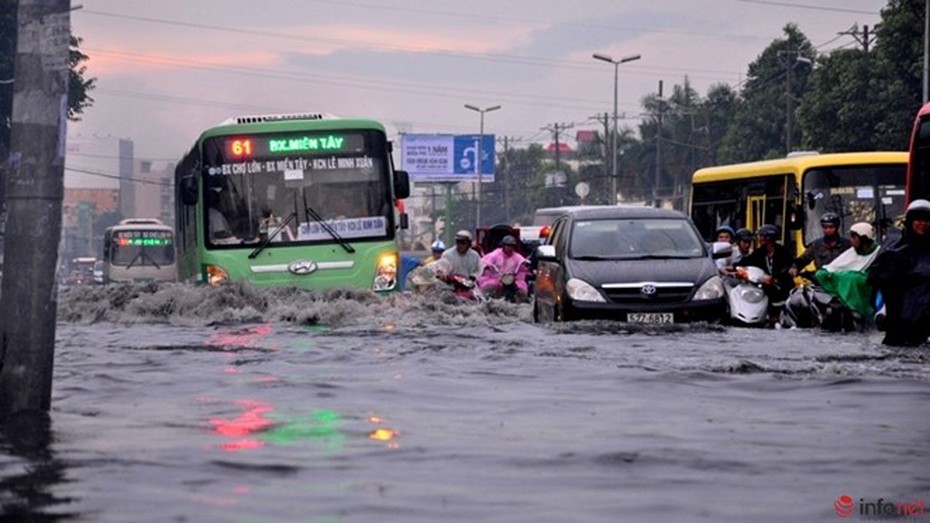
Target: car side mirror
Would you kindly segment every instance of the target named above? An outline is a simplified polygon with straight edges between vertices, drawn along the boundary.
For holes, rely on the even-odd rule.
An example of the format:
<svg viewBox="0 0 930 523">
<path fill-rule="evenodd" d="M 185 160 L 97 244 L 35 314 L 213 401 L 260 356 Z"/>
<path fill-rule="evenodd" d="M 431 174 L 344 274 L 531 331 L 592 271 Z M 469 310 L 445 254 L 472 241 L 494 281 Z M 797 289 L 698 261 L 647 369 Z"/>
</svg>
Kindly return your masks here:
<svg viewBox="0 0 930 523">
<path fill-rule="evenodd" d="M 538 245 L 536 252 L 536 256 L 539 261 L 556 261 L 555 245 Z"/>
<path fill-rule="evenodd" d="M 720 259 L 729 257 L 732 253 L 732 245 L 727 242 L 714 242 L 711 247 L 712 257 L 714 259 Z"/>
</svg>

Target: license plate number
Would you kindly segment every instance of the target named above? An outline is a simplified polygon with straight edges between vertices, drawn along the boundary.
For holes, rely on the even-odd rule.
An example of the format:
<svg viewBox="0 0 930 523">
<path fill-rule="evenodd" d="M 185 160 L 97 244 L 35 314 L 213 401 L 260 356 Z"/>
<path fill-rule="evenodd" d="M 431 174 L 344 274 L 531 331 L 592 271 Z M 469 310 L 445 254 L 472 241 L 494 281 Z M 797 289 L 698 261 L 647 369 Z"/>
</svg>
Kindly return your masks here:
<svg viewBox="0 0 930 523">
<path fill-rule="evenodd" d="M 674 317 L 673 313 L 629 313 L 626 320 L 631 323 L 657 323 L 659 324 L 674 323 Z"/>
</svg>

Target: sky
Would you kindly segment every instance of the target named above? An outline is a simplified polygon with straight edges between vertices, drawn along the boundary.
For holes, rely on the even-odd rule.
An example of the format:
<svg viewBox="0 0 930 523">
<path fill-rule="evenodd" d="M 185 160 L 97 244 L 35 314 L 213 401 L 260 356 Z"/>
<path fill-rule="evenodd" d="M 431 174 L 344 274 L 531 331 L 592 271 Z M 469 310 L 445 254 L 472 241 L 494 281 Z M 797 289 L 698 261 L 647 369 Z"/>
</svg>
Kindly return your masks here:
<svg viewBox="0 0 930 523">
<path fill-rule="evenodd" d="M 713 84 L 741 85 L 749 65 L 776 39 L 784 37 L 783 26 L 794 22 L 820 53 L 860 45 L 848 30 L 877 24 L 886 0 L 530 0 L 509 2 L 498 0 L 260 0 L 73 0 L 72 33 L 84 39 L 81 48 L 90 58 L 86 75 L 97 79 L 93 106 L 86 109 L 82 121 L 69 125 L 69 136 L 107 136 L 133 139 L 136 157 L 156 161 L 177 161 L 203 130 L 236 115 L 277 113 L 320 112 L 381 120 L 395 140 L 399 133 L 476 134 L 482 117 L 463 105 L 502 108 L 484 115 L 484 131 L 519 147 L 552 141 L 552 129 L 565 126 L 570 139 L 580 129 L 598 129 L 597 116 L 613 112 L 614 65 L 591 58 L 594 52 L 618 58 L 639 54 L 642 58 L 618 66 L 618 110 L 621 126 L 635 127 L 642 117 L 641 99 L 656 92 L 662 80 L 665 94 L 687 78 L 702 97 Z"/>
</svg>

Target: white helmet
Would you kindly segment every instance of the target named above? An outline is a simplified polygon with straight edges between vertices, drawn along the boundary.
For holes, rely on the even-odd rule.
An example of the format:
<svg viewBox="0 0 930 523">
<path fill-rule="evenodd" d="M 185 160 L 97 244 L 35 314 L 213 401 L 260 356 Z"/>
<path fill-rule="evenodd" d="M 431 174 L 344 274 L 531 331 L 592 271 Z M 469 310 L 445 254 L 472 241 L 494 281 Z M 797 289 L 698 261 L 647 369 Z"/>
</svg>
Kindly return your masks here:
<svg viewBox="0 0 930 523">
<path fill-rule="evenodd" d="M 444 243 L 440 240 L 435 240 L 431 245 L 431 250 L 435 252 L 436 251 L 445 251 L 446 248 Z"/>
<path fill-rule="evenodd" d="M 875 235 L 873 226 L 866 222 L 858 222 L 850 227 L 850 233 L 854 233 L 858 236 L 862 237 L 866 237 L 874 240 Z"/>
<path fill-rule="evenodd" d="M 467 230 L 459 230 L 455 235 L 455 239 L 458 240 L 463 240 L 472 241 L 472 237 L 471 233 Z"/>
<path fill-rule="evenodd" d="M 907 213 L 918 210 L 926 211 L 930 211 L 930 201 L 923 199 L 916 199 L 911 202 L 908 206 L 906 210 Z"/>
</svg>

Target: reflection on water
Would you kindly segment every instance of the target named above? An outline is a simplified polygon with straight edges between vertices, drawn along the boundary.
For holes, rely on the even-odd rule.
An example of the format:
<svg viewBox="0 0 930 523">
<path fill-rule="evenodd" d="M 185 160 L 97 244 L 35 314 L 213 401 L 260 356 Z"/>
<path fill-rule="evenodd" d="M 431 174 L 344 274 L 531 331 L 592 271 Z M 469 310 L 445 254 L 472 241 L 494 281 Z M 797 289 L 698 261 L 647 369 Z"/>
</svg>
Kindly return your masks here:
<svg viewBox="0 0 930 523">
<path fill-rule="evenodd" d="M 930 465 L 930 419 L 923 414 L 930 399 L 930 359 L 926 348 L 899 350 L 880 346 L 880 335 L 829 335 L 815 331 L 731 329 L 713 325 L 638 326 L 607 321 L 538 326 L 530 323 L 529 306 L 495 302 L 476 304 L 406 295 L 383 297 L 356 291 L 316 293 L 301 290 L 139 285 L 73 288 L 61 294 L 51 419 L 21 427 L 7 426 L 0 437 L 0 521 L 163 522 L 529 521 L 835 521 L 834 502 L 842 495 L 915 501 L 927 496 L 926 472 Z"/>
<path fill-rule="evenodd" d="M 0 519 L 7 521 L 21 521 L 50 522 L 70 519 L 74 514 L 68 511 L 68 505 L 74 499 L 56 494 L 56 487 L 66 482 L 67 467 L 63 460 L 57 459 L 52 449 L 53 437 L 48 416 L 41 414 L 23 414 L 9 419 L 0 426 Z"/>
</svg>

